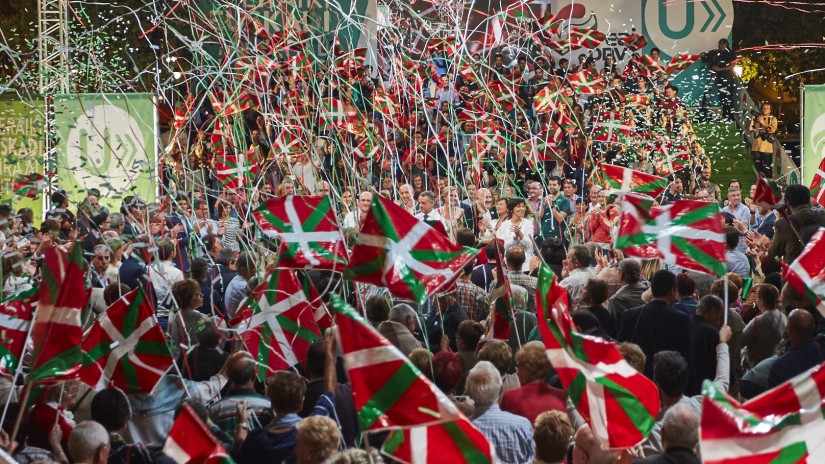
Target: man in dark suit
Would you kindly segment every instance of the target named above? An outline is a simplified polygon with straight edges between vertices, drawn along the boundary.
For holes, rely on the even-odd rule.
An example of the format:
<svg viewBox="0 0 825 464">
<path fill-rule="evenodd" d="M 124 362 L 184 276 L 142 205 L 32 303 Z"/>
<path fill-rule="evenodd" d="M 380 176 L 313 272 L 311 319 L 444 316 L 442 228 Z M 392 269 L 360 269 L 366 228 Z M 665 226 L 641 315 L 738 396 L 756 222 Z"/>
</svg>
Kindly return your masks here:
<svg viewBox="0 0 825 464">
<path fill-rule="evenodd" d="M 607 308 L 609 313 L 617 322 L 621 322 L 623 314 L 626 310 L 643 305 L 641 296 L 649 287 L 649 283 L 641 277 L 641 268 L 639 262 L 633 259 L 623 259 L 618 265 L 621 281 L 623 286 L 609 299 Z"/>
<path fill-rule="evenodd" d="M 132 245 L 133 250 L 127 259 L 124 260 L 119 270 L 119 276 L 121 283 L 126 285 L 133 290 L 141 286 L 146 294 L 155 307 L 157 303 L 156 296 L 149 277 L 147 267 L 154 257 L 155 247 L 148 235 L 138 235 Z"/>
<path fill-rule="evenodd" d="M 660 270 L 654 274 L 651 280 L 651 291 L 653 298 L 649 303 L 643 306 L 625 311 L 622 318 L 618 338 L 620 342 L 629 341 L 635 343 L 641 347 L 647 358 L 645 370 L 645 375 L 652 379 L 653 371 L 653 356 L 660 351 L 669 350 L 680 352 L 689 365 L 692 358 L 691 353 L 691 329 L 689 316 L 675 309 L 672 305 L 678 298 L 675 274 L 665 270 Z"/>
<path fill-rule="evenodd" d="M 724 314 L 724 302 L 718 297 L 711 295 L 706 295 L 698 303 L 695 314 L 691 318 L 691 342 L 694 365 L 691 380 L 687 389 L 687 394 L 691 396 L 701 393 L 702 384 L 705 379 L 712 380 L 716 377 L 716 364 L 717 357 L 716 348 L 720 341 L 719 332 L 722 325 Z"/>
<path fill-rule="evenodd" d="M 819 337 L 814 338 L 816 331 L 816 323 L 810 312 L 804 309 L 796 309 L 789 314 L 786 329 L 790 343 L 790 348 L 772 364 L 768 377 L 768 388 L 772 388 L 825 361 L 825 345 Z"/>
<path fill-rule="evenodd" d="M 811 210 L 809 189 L 805 186 L 796 184 L 787 187 L 784 196 L 785 203 L 791 214 L 787 218 L 779 218 L 774 222 L 775 233 L 766 257 L 761 262 L 772 262 L 778 258 L 783 262 L 789 264 L 795 260 L 801 253 L 804 246 L 821 224 L 825 226 L 825 215 Z"/>
</svg>

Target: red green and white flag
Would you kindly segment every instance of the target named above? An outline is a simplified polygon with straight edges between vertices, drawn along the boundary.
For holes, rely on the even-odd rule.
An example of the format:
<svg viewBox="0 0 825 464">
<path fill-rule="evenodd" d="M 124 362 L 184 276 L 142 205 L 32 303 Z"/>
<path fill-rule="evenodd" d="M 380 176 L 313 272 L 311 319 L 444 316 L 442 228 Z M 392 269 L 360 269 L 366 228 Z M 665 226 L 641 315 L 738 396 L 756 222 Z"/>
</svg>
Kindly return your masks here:
<svg viewBox="0 0 825 464">
<path fill-rule="evenodd" d="M 38 298 L 38 291 L 35 287 L 30 290 L 9 296 L 0 305 L 0 374 L 13 375 L 18 367 L 27 341 L 34 311 L 37 306 Z"/>
<path fill-rule="evenodd" d="M 743 464 L 816 463 L 825 462 L 825 411 L 823 401 L 825 394 L 825 365 L 821 364 L 812 369 L 802 373 L 782 384 L 742 404 L 714 386 L 710 381 L 705 381 L 700 430 L 700 446 L 702 461 L 707 464 Z"/>
<path fill-rule="evenodd" d="M 814 235 L 797 258 L 789 265 L 783 262 L 783 279 L 801 294 L 806 295 L 810 302 L 816 305 L 820 312 L 825 315 L 825 228 L 820 228 Z"/>
<path fill-rule="evenodd" d="M 228 92 L 216 91 L 209 91 L 208 96 L 216 115 L 226 117 L 238 114 L 246 110 L 257 106 L 255 102 L 246 89 L 242 89 L 233 94 Z"/>
<path fill-rule="evenodd" d="M 825 205 L 825 159 L 824 157 L 814 175 L 810 189 L 812 198 L 820 205 Z"/>
<path fill-rule="evenodd" d="M 447 396 L 430 381 L 393 345 L 373 328 L 351 307 L 339 295 L 333 294 L 331 300 L 344 361 L 352 387 L 355 406 L 361 432 L 370 432 L 395 428 L 408 428 L 466 419 Z"/>
<path fill-rule="evenodd" d="M 782 195 L 781 191 L 774 180 L 766 178 L 764 174 L 760 173 L 757 173 L 758 177 L 756 185 L 756 191 L 753 200 L 756 205 L 769 209 L 775 209 L 780 202 Z"/>
<path fill-rule="evenodd" d="M 42 267 L 42 277 L 38 298 L 38 307 L 34 317 L 32 332 L 33 347 L 29 379 L 35 382 L 47 380 L 53 382 L 76 379 L 82 362 L 81 346 L 83 337 L 81 321 L 81 314 L 88 301 L 90 294 L 85 288 L 83 251 L 81 246 L 76 245 L 68 252 L 59 247 L 50 248 L 45 251 Z"/>
<path fill-rule="evenodd" d="M 13 194 L 23 197 L 33 199 L 39 197 L 46 184 L 45 177 L 43 174 L 37 173 L 33 173 L 29 174 L 18 176 L 12 186 Z"/>
<path fill-rule="evenodd" d="M 631 192 L 623 197 L 618 236 L 614 247 L 624 250 L 625 255 L 646 259 L 660 259 L 668 264 L 673 264 L 683 268 L 714 275 L 723 275 L 726 271 L 726 243 L 718 204 L 694 200 L 678 200 L 662 207 L 653 207 L 654 199 Z"/>
<path fill-rule="evenodd" d="M 585 71 L 581 71 L 567 76 L 568 82 L 573 86 L 577 93 L 582 94 L 597 94 L 605 91 L 605 83 L 602 77 L 597 72 L 593 71 L 589 72 Z"/>
<path fill-rule="evenodd" d="M 567 394 L 599 440 L 609 448 L 630 448 L 645 440 L 654 426 L 660 407 L 658 389 L 654 383 L 627 363 L 614 343 L 576 332 L 569 310 L 568 292 L 559 285 L 554 274 L 546 264 L 542 264 L 539 271 L 536 293 L 538 325 L 548 356 Z"/>
<path fill-rule="evenodd" d="M 549 113 L 558 109 L 559 102 L 563 101 L 570 106 L 571 101 L 565 94 L 565 89 L 561 82 L 558 78 L 554 78 L 534 96 L 534 108 L 537 113 Z"/>
<path fill-rule="evenodd" d="M 569 33 L 571 45 L 577 48 L 584 48 L 590 50 L 597 48 L 606 38 L 606 34 L 594 29 L 586 29 L 578 27 L 571 27 Z"/>
<path fill-rule="evenodd" d="M 183 408 L 169 431 L 168 436 L 163 448 L 163 453 L 178 464 L 229 464 L 234 463 L 221 443 L 216 439 L 187 403 Z"/>
<path fill-rule="evenodd" d="M 255 358 L 258 363 L 258 377 L 262 382 L 274 371 L 283 370 L 302 362 L 311 343 L 322 338 L 315 321 L 315 315 L 294 272 L 287 269 L 275 269 L 266 282 L 261 283 L 245 301 L 230 321 L 230 327 L 237 332 L 249 351 Z"/>
<path fill-rule="evenodd" d="M 647 195 L 655 198 L 661 195 L 664 191 L 667 185 L 667 180 L 663 178 L 625 167 L 607 164 L 601 164 L 601 172 L 603 173 L 604 187 L 612 191 L 619 192 L 634 192 Z"/>
<path fill-rule="evenodd" d="M 225 151 L 220 155 L 216 155 L 215 159 L 216 163 L 215 174 L 219 183 L 223 188 L 238 189 L 245 187 L 259 173 L 259 167 L 246 153 L 242 151 L 232 154 Z"/>
<path fill-rule="evenodd" d="M 647 38 L 643 35 L 632 31 L 632 33 L 620 41 L 632 52 L 638 51 L 648 45 Z"/>
<path fill-rule="evenodd" d="M 594 123 L 592 136 L 593 140 L 610 144 L 616 143 L 627 145 L 633 132 L 633 128 L 625 119 L 621 113 L 617 112 L 605 112 L 598 115 Z"/>
<path fill-rule="evenodd" d="M 80 371 L 80 380 L 93 388 L 100 390 L 112 385 L 128 393 L 149 393 L 173 363 L 172 355 L 163 333 L 154 316 L 152 308 L 142 289 L 138 288 L 125 295 L 110 306 L 97 320 L 85 335 L 82 346 L 84 353 L 83 367 Z"/>
<path fill-rule="evenodd" d="M 299 278 L 305 295 L 313 312 L 315 321 L 320 330 L 323 331 L 332 326 L 332 317 L 327 309 L 322 297 L 308 275 L 304 274 Z"/>
<path fill-rule="evenodd" d="M 417 427 L 392 431 L 383 444 L 382 453 L 400 462 L 410 464 L 421 464 L 458 463 L 477 464 L 492 463 L 496 462 L 495 449 L 482 432 L 475 428 L 467 418 L 458 420 L 426 426 Z"/>
<path fill-rule="evenodd" d="M 279 157 L 282 155 L 298 155 L 308 153 L 308 149 L 307 140 L 309 140 L 306 130 L 303 126 L 290 124 L 279 127 L 280 133 L 272 145 L 272 152 L 274 156 Z"/>
<path fill-rule="evenodd" d="M 451 242 L 446 236 L 415 217 L 400 206 L 381 196 L 376 195 L 368 212 L 347 266 L 343 273 L 345 279 L 387 287 L 390 292 L 397 297 L 411 299 L 423 304 L 430 295 L 452 284 L 463 267 L 476 256 L 479 251 L 461 247 Z"/>
<path fill-rule="evenodd" d="M 563 161 L 558 152 L 558 145 L 563 136 L 563 131 L 560 126 L 553 124 L 554 131 L 551 133 L 549 127 L 540 133 L 523 142 L 518 144 L 518 148 L 522 152 L 530 167 L 534 169 L 538 163 L 555 160 L 561 162 Z"/>
<path fill-rule="evenodd" d="M 700 58 L 700 55 L 696 54 L 680 53 L 674 56 L 664 70 L 665 74 L 670 75 L 681 71 L 687 68 Z"/>
<path fill-rule="evenodd" d="M 345 244 L 332 204 L 328 196 L 291 196 L 272 198 L 252 213 L 254 219 L 266 236 L 280 239 L 280 248 L 276 265 L 285 268 L 310 268 L 340 271 L 347 262 L 347 256 Z"/>
<path fill-rule="evenodd" d="M 180 130 L 185 125 L 189 118 L 189 116 L 192 112 L 195 104 L 194 97 L 188 94 L 185 99 L 178 100 L 174 108 L 174 121 L 173 126 L 176 131 Z"/>
<path fill-rule="evenodd" d="M 503 266 L 504 258 L 501 253 L 501 247 L 497 245 L 496 275 L 497 275 L 495 291 L 500 296 L 494 301 L 493 310 L 490 314 L 490 320 L 484 338 L 487 339 L 496 339 L 509 340 L 511 331 L 511 325 L 514 320 L 513 310 L 511 305 L 512 295 L 512 291 L 507 274 Z"/>
<path fill-rule="evenodd" d="M 661 176 L 666 176 L 690 167 L 691 159 L 691 155 L 689 149 L 686 145 L 680 143 L 675 145 L 673 142 L 665 142 L 661 140 L 657 140 L 651 155 L 653 164 L 656 168 L 656 173 Z"/>
<path fill-rule="evenodd" d="M 658 62 L 649 55 L 644 54 L 638 57 L 631 59 L 631 62 L 637 65 L 641 71 L 641 76 L 650 76 L 661 75 L 666 74 L 664 70 Z"/>
</svg>

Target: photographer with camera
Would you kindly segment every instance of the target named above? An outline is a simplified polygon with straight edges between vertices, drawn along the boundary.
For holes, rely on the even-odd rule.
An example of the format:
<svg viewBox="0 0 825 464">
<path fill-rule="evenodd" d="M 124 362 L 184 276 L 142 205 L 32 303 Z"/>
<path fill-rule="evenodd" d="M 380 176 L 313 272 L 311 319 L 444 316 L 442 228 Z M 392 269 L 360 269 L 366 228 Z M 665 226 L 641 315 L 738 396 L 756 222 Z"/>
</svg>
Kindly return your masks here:
<svg viewBox="0 0 825 464">
<path fill-rule="evenodd" d="M 715 78 L 720 102 L 722 109 L 722 117 L 734 121 L 734 106 L 737 99 L 736 93 L 734 65 L 737 58 L 734 52 L 729 49 L 729 41 L 724 38 L 719 40 L 717 49 L 699 55 L 703 63 L 707 63 L 715 74 Z"/>
<path fill-rule="evenodd" d="M 772 116 L 770 103 L 764 102 L 761 106 L 761 114 L 753 110 L 749 130 L 754 136 L 751 152 L 756 169 L 767 177 L 772 179 L 773 163 L 773 144 L 776 139 L 775 135 L 778 125 L 777 117 Z"/>
</svg>

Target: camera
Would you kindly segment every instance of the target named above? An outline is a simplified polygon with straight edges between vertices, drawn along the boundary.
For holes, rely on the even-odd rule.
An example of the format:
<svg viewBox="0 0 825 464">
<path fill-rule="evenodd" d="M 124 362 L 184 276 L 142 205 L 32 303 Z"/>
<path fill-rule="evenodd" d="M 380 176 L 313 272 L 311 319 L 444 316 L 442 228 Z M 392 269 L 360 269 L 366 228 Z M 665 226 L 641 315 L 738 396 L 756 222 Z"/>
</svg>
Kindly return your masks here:
<svg viewBox="0 0 825 464">
<path fill-rule="evenodd" d="M 759 138 L 765 141 L 772 143 L 776 141 L 776 138 L 774 134 L 768 133 L 763 133 L 759 135 Z"/>
<path fill-rule="evenodd" d="M 751 110 L 750 113 L 753 117 L 760 117 L 762 115 L 759 111 L 755 110 Z"/>
</svg>

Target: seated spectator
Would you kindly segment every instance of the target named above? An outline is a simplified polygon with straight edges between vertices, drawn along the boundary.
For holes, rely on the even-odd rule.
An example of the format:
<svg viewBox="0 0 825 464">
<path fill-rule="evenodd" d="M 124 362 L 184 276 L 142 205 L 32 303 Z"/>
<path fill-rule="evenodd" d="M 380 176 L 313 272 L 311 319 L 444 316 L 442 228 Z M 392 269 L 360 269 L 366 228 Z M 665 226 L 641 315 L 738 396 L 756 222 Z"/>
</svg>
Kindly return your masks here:
<svg viewBox="0 0 825 464">
<path fill-rule="evenodd" d="M 309 417 L 319 399 L 324 393 L 326 379 L 325 374 L 328 359 L 326 349 L 326 342 L 321 339 L 312 343 L 308 349 L 305 364 L 305 370 L 308 382 L 303 407 L 299 414 L 302 418 Z M 351 386 L 347 383 L 338 383 L 335 392 L 335 417 L 341 429 L 342 438 L 347 446 L 354 446 L 358 437 L 358 426 L 357 419 Z"/>
<path fill-rule="evenodd" d="M 442 351 L 433 356 L 433 381 L 438 388 L 447 395 L 451 397 L 456 394 L 456 388 L 462 380 L 463 372 L 463 367 L 461 359 L 454 353 L 446 351 Z"/>
<path fill-rule="evenodd" d="M 222 334 L 216 327 L 212 321 L 207 321 L 202 330 L 198 331 L 197 338 L 198 344 L 186 355 L 183 370 L 185 378 L 196 381 L 204 381 L 217 374 L 225 363 L 229 356 L 229 353 L 223 350 L 219 345 L 224 340 Z"/>
<path fill-rule="evenodd" d="M 175 313 L 170 322 L 169 332 L 172 343 L 173 356 L 178 359 L 183 351 L 184 353 L 194 346 L 198 338 L 198 333 L 202 330 L 207 330 L 210 319 L 205 315 L 196 310 L 202 306 L 203 298 L 199 284 L 192 279 L 187 279 L 175 284 L 172 289 L 172 294 L 180 310 Z"/>
<path fill-rule="evenodd" d="M 501 377 L 497 368 L 487 361 L 480 361 L 470 372 L 467 379 L 466 390 L 467 395 L 473 400 L 475 407 L 471 421 L 490 440 L 496 451 L 496 455 L 501 463 L 524 463 L 533 459 L 535 454 L 531 423 L 523 417 L 502 411 L 498 404 L 499 393 L 502 387 Z"/>
<path fill-rule="evenodd" d="M 367 319 L 374 328 L 376 328 L 383 322 L 388 320 L 391 307 L 391 302 L 389 298 L 381 295 L 373 295 L 368 298 L 365 305 L 365 310 Z"/>
<path fill-rule="evenodd" d="M 621 275 L 621 279 L 623 286 L 612 296 L 608 299 L 608 310 L 612 317 L 620 323 L 625 310 L 644 305 L 641 295 L 649 288 L 649 283 L 641 278 L 641 268 L 639 262 L 631 258 L 627 258 L 620 261 L 618 268 Z"/>
<path fill-rule="evenodd" d="M 552 387 L 546 384 L 545 380 L 552 370 L 551 365 L 542 342 L 534 341 L 526 344 L 516 353 L 516 371 L 521 387 L 511 389 L 504 393 L 500 405 L 501 409 L 526 418 L 533 424 L 541 413 L 552 410 L 566 412 L 566 396 L 563 391 Z"/>
<path fill-rule="evenodd" d="M 463 393 L 466 378 L 471 368 L 475 366 L 477 359 L 476 349 L 484 333 L 484 327 L 480 322 L 468 320 L 464 321 L 460 324 L 456 339 L 458 350 L 457 354 L 462 361 L 463 369 L 462 379 L 457 389 L 459 394 Z"/>
<path fill-rule="evenodd" d="M 570 302 L 577 301 L 581 303 L 582 292 L 587 282 L 593 275 L 590 269 L 592 259 L 592 255 L 590 251 L 587 247 L 580 245 L 570 247 L 565 264 L 566 273 L 562 271 L 563 279 L 558 283 L 568 291 Z"/>
</svg>

